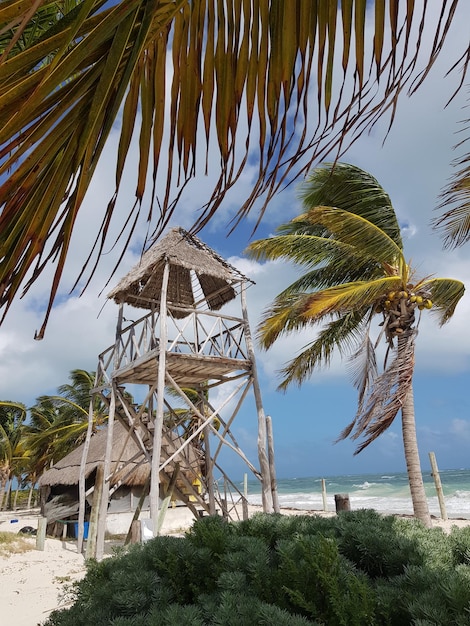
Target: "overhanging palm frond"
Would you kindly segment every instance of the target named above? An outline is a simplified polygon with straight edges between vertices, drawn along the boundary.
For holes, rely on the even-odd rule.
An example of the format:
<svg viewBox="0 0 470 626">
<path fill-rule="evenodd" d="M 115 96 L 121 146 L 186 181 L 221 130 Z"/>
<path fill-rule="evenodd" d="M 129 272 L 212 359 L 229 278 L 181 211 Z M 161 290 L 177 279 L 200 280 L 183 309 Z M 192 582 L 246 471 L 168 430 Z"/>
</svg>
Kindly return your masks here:
<svg viewBox="0 0 470 626">
<path fill-rule="evenodd" d="M 454 279 L 444 278 L 430 278 L 419 283 L 419 287 L 429 292 L 432 302 L 432 307 L 431 312 L 436 314 L 439 320 L 440 325 L 446 324 L 452 316 L 459 301 L 463 296 L 466 288 L 462 282 Z"/>
<path fill-rule="evenodd" d="M 324 366 L 328 366 L 335 350 L 342 354 L 350 352 L 361 338 L 364 331 L 364 311 L 354 311 L 326 324 L 324 328 L 320 331 L 316 339 L 310 344 L 297 356 L 288 363 L 280 372 L 282 379 L 278 389 L 284 391 L 293 383 L 300 385 L 306 380 L 310 378 L 314 370 Z"/>
<path fill-rule="evenodd" d="M 0 190 L 0 306 L 4 314 L 23 287 L 26 292 L 50 262 L 57 261 L 45 323 L 36 336 L 41 339 L 58 288 L 77 216 L 112 129 L 119 123 L 120 138 L 116 167 L 116 187 L 102 213 L 103 219 L 92 250 L 86 262 L 89 280 L 107 238 L 134 132 L 139 134 L 139 157 L 136 169 L 135 205 L 124 218 L 122 254 L 137 224 L 148 179 L 152 188 L 148 212 L 149 228 L 157 237 L 172 216 L 180 191 L 197 172 L 197 161 L 207 165 L 213 135 L 219 156 L 210 158 L 220 174 L 194 226 L 199 229 L 211 219 L 253 155 L 253 129 L 256 129 L 258 169 L 252 192 L 238 212 L 235 222 L 244 218 L 258 198 L 262 198 L 260 219 L 268 203 L 286 179 L 291 180 L 310 169 L 312 163 L 363 133 L 386 111 L 394 112 L 400 92 L 422 71 L 415 66 L 418 58 L 427 58 L 425 69 L 432 67 L 447 37 L 457 2 L 445 2 L 435 25 L 436 36 L 431 49 L 420 56 L 426 39 L 420 36 L 429 12 L 409 1 L 400 12 L 397 3 L 377 1 L 373 5 L 362 0 L 343 2 L 286 2 L 234 0 L 228 3 L 217 0 L 73 0 L 57 4 L 68 8 L 40 38 L 30 37 L 26 48 L 17 54 L 1 39 L 4 55 L 0 60 L 0 174 L 4 181 Z M 24 37 L 38 11 L 52 3 L 36 0 L 32 2 L 0 2 L 0 33 L 15 28 L 15 37 Z M 162 170 L 166 180 L 158 199 L 160 211 L 154 211 L 157 176 Z M 199 129 L 206 131 L 206 153 L 198 156 Z M 317 99 L 310 94 L 315 73 Z M 343 70 L 336 71 L 338 54 L 342 57 Z M 455 56 L 469 60 L 469 50 Z M 245 150 L 236 151 L 245 139 Z M 373 9 L 375 20 L 366 19 Z"/>
<path fill-rule="evenodd" d="M 29 2 L 29 11 L 22 15 L 18 2 L 10 2 L 8 6 L 0 9 L 1 20 L 7 23 L 8 16 L 10 18 L 9 27 L 4 27 L 0 32 L 0 55 L 5 54 L 10 58 L 31 47 L 55 25 L 58 20 L 69 12 L 81 0 L 57 0 L 51 1 L 43 0 L 39 2 Z"/>
<path fill-rule="evenodd" d="M 308 217 L 312 207 L 322 206 L 335 207 L 357 215 L 370 222 L 388 236 L 401 251 L 403 249 L 400 228 L 390 197 L 374 177 L 363 170 L 353 165 L 345 163 L 337 163 L 335 164 L 325 164 L 314 169 L 305 182 L 300 187 L 299 197 L 308 211 L 307 215 L 298 217 L 300 228 Z"/>
</svg>

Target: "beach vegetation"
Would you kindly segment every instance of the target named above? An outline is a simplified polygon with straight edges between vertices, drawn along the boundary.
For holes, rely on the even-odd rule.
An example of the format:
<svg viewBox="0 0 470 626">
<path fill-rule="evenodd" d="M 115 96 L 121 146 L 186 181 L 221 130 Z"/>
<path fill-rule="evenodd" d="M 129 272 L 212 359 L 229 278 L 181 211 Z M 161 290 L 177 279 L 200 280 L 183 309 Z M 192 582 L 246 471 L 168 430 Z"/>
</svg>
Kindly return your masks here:
<svg viewBox="0 0 470 626">
<path fill-rule="evenodd" d="M 400 227 L 391 199 L 373 176 L 350 163 L 334 163 L 315 168 L 300 189 L 302 214 L 277 228 L 277 235 L 251 243 L 246 253 L 257 260 L 286 260 L 295 264 L 302 272 L 299 278 L 281 292 L 267 308 L 258 327 L 259 344 L 267 350 L 282 337 L 304 333 L 306 345 L 282 368 L 279 388 L 284 392 L 293 384 L 300 386 L 311 378 L 314 371 L 329 365 L 334 353 L 348 356 L 353 383 L 358 391 L 358 408 L 354 418 L 339 435 L 340 440 L 349 437 L 359 442 L 355 454 L 359 453 L 385 432 L 400 413 L 405 457 L 414 515 L 429 527 L 431 522 L 422 476 L 417 440 L 412 382 L 415 358 L 415 341 L 421 316 L 429 310 L 441 326 L 450 320 L 465 289 L 461 281 L 420 275 L 405 257 Z M 383 346 L 383 367 L 378 351 Z"/>
<path fill-rule="evenodd" d="M 224 626 L 254 626 L 258 625 L 399 626 L 414 624 L 422 626 L 452 626 L 468 624 L 468 608 L 470 604 L 470 567 L 460 555 L 470 548 L 470 533 L 455 527 L 448 536 L 439 528 L 429 529 L 417 520 L 383 516 L 371 510 L 338 513 L 335 517 L 269 514 L 260 513 L 245 521 L 229 522 L 216 516 L 198 519 L 184 537 L 161 536 L 98 562 L 90 561 L 85 578 L 75 583 L 73 603 L 70 607 L 53 612 L 43 626 L 87 626 L 92 623 L 98 626 L 175 626 L 181 624 Z"/>
<path fill-rule="evenodd" d="M 4 557 L 9 555 L 22 553 L 33 550 L 35 546 L 23 536 L 15 533 L 4 531 L 0 531 L 0 556 Z"/>
<path fill-rule="evenodd" d="M 249 195 L 241 201 L 229 228 L 243 220 L 254 206 L 260 211 L 258 221 L 277 192 L 310 169 L 324 155 L 345 150 L 358 136 L 367 132 L 386 113 L 392 126 L 400 99 L 413 92 L 425 81 L 438 57 L 448 51 L 448 74 L 459 78 L 448 86 L 450 98 L 464 86 L 470 53 L 466 45 L 458 45 L 450 33 L 458 17 L 458 0 L 443 3 L 440 11 L 428 11 L 428 3 L 351 0 L 347 2 L 299 0 L 295 2 L 194 0 L 57 0 L 53 2 L 2 2 L 0 12 L 0 107 L 2 123 L 0 130 L 0 210 L 1 220 L 0 307 L 5 314 L 16 297 L 29 289 L 50 265 L 55 266 L 43 324 L 36 336 L 42 338 L 58 291 L 77 219 L 88 191 L 112 133 L 116 136 L 115 183 L 102 207 L 102 220 L 97 232 L 90 232 L 90 249 L 83 252 L 85 264 L 75 284 L 86 287 L 113 232 L 122 256 L 141 222 L 149 238 L 160 235 L 174 214 L 177 202 L 191 181 L 205 172 L 212 175 L 193 226 L 199 230 L 211 220 L 223 204 L 223 200 L 248 166 L 251 183 Z M 450 190 L 451 202 L 466 209 L 468 170 L 463 159 Z M 120 216 L 115 216 L 121 187 L 128 187 L 127 166 L 134 165 L 135 204 Z M 138 156 L 135 160 L 133 139 L 138 135 Z"/>
</svg>

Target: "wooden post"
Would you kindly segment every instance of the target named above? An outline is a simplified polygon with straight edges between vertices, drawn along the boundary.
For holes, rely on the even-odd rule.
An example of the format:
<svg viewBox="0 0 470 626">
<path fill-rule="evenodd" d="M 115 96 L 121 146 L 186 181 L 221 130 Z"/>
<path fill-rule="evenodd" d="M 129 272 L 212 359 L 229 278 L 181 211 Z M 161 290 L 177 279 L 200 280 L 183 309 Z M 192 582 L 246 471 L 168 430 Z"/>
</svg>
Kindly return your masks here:
<svg viewBox="0 0 470 626">
<path fill-rule="evenodd" d="M 104 473 L 97 529 L 96 552 L 95 556 L 98 561 L 102 560 L 104 553 L 107 513 L 109 501 L 109 481 L 111 474 L 111 461 L 113 450 L 113 437 L 116 402 L 116 390 L 114 380 L 111 386 L 111 396 L 110 400 L 107 430 L 107 439 L 103 469 Z"/>
<path fill-rule="evenodd" d="M 150 479 L 150 475 L 149 475 L 142 489 L 142 493 L 141 494 L 136 508 L 134 513 L 133 518 L 126 537 L 124 545 L 128 545 L 132 538 L 133 530 L 133 526 L 135 522 L 138 522 L 142 507 L 146 497 L 149 492 Z M 139 529 L 140 527 L 140 521 L 139 523 Z"/>
<path fill-rule="evenodd" d="M 36 549 L 40 551 L 44 551 L 46 534 L 47 524 L 47 518 L 42 516 L 38 519 L 38 526 L 36 538 Z"/>
<path fill-rule="evenodd" d="M 98 465 L 96 469 L 95 482 L 91 512 L 90 516 L 85 558 L 87 560 L 91 559 L 96 553 L 96 546 L 98 530 L 99 517 L 99 513 L 102 494 L 104 479 L 104 470 L 103 465 Z"/>
<path fill-rule="evenodd" d="M 106 527 L 106 522 L 109 499 L 109 482 L 111 474 L 111 463 L 113 447 L 113 439 L 114 423 L 116 407 L 116 398 L 117 390 L 115 381 L 111 380 L 107 432 L 105 455 L 103 466 L 104 472 L 103 483 L 99 513 L 97 528 L 96 553 L 96 558 L 99 562 L 104 556 L 104 550 Z M 114 370 L 118 369 L 120 360 L 120 353 L 122 326 L 124 316 L 123 303 L 120 303 L 116 331 L 113 357 L 114 361 Z"/>
<path fill-rule="evenodd" d="M 154 522 L 154 530 L 156 527 L 156 533 L 154 534 L 159 534 L 163 525 L 164 520 L 176 483 L 180 467 L 179 462 L 175 463 L 175 468 L 170 480 L 166 494 L 159 511 L 159 515 L 156 524 Z"/>
<path fill-rule="evenodd" d="M 79 502 L 78 523 L 77 552 L 81 555 L 83 544 L 84 524 L 86 497 L 86 466 L 89 449 L 93 428 L 93 421 L 94 417 L 93 412 L 93 398 L 90 398 L 88 417 L 88 422 L 86 436 L 80 465 L 79 476 Z"/>
<path fill-rule="evenodd" d="M 335 501 L 336 513 L 338 513 L 344 511 L 351 511 L 350 507 L 349 494 L 335 494 L 334 499 L 335 497 Z"/>
<path fill-rule="evenodd" d="M 169 261 L 167 259 L 163 272 L 160 305 L 160 344 L 158 359 L 157 388 L 157 406 L 154 427 L 151 470 L 150 493 L 150 517 L 153 523 L 155 533 L 158 518 L 159 506 L 159 489 L 160 483 L 159 476 L 159 472 L 161 456 L 164 409 L 164 398 L 167 342 L 167 295 L 170 267 Z"/>
<path fill-rule="evenodd" d="M 323 511 L 327 512 L 328 510 L 327 498 L 326 483 L 325 479 L 321 479 L 322 497 L 323 507 Z"/>
<path fill-rule="evenodd" d="M 242 508 L 242 518 L 243 520 L 247 520 L 249 516 L 248 509 L 248 477 L 247 473 L 244 473 L 243 489 Z"/>
<path fill-rule="evenodd" d="M 209 508 L 209 514 L 213 516 L 216 514 L 216 506 L 214 490 L 214 485 L 213 464 L 211 460 L 210 451 L 210 444 L 209 439 L 210 429 L 207 425 L 203 430 L 204 436 L 204 441 L 206 472 L 206 483 L 208 492 Z"/>
<path fill-rule="evenodd" d="M 268 456 L 270 475 L 271 488 L 273 503 L 274 512 L 278 513 L 280 512 L 280 508 L 277 489 L 277 482 L 275 469 L 274 452 L 274 443 L 273 436 L 272 419 L 269 415 L 266 418 L 266 425 L 268 448 Z"/>
<path fill-rule="evenodd" d="M 129 542 L 126 537 L 126 544 L 131 543 L 133 544 L 142 542 L 141 541 L 142 536 L 141 523 L 139 519 L 132 521 L 130 528 L 128 538 L 129 536 Z"/>
<path fill-rule="evenodd" d="M 438 499 L 441 513 L 441 517 L 444 521 L 448 519 L 443 491 L 436 459 L 434 452 L 429 452 L 430 463 L 431 463 L 432 474 L 434 481 Z"/>
<path fill-rule="evenodd" d="M 248 354 L 251 364 L 252 381 L 256 406 L 258 415 L 258 454 L 262 484 L 262 492 L 263 512 L 270 513 L 274 511 L 269 464 L 267 450 L 267 443 L 266 422 L 259 384 L 253 344 L 248 318 L 246 302 L 246 287 L 243 281 L 241 288 L 241 300 L 242 312 L 245 325 L 245 337 Z"/>
</svg>

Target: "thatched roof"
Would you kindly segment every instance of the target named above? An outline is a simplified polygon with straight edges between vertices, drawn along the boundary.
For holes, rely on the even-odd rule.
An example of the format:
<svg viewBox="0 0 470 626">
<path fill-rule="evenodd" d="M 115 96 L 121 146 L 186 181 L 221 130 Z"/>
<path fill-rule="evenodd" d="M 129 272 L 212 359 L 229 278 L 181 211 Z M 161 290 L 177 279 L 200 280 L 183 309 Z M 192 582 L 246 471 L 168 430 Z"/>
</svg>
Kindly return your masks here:
<svg viewBox="0 0 470 626">
<path fill-rule="evenodd" d="M 129 436 L 129 432 L 120 421 L 116 420 L 113 427 L 113 446 L 111 458 L 111 471 L 115 472 L 111 482 L 113 484 L 119 481 L 125 486 L 144 485 L 151 472 L 150 464 L 144 459 L 140 448 L 134 440 Z M 58 462 L 39 478 L 39 487 L 63 485 L 78 485 L 80 469 L 84 445 L 82 444 Z M 89 448 L 85 474 L 88 479 L 98 466 L 104 463 L 107 441 L 107 427 L 92 436 Z M 181 472 L 187 473 L 191 481 L 198 471 L 201 461 L 200 454 L 192 446 L 188 446 L 176 459 L 179 463 Z M 180 435 L 174 431 L 169 430 L 163 432 L 162 451 L 162 460 L 170 457 L 181 445 L 183 441 Z M 135 457 L 135 459 L 116 471 L 116 464 L 119 460 L 121 465 Z M 167 471 L 173 471 L 175 465 L 172 461 L 167 467 Z"/>
<path fill-rule="evenodd" d="M 84 444 L 82 444 L 58 462 L 50 469 L 42 475 L 39 481 L 39 487 L 62 485 L 78 485 L 80 468 Z M 119 421 L 115 421 L 113 429 L 113 445 L 111 470 L 114 471 L 116 463 L 120 456 L 122 462 L 130 459 L 139 452 L 139 448 L 132 438 L 128 437 L 128 431 Z M 91 439 L 86 467 L 86 478 L 90 476 L 98 466 L 104 463 L 107 439 L 107 428 L 96 433 Z M 137 464 L 133 463 L 135 470 L 132 474 L 123 480 L 124 485 L 143 485 L 150 473 L 150 467 L 148 463 L 144 463 L 137 468 Z M 129 472 L 131 466 L 127 466 L 125 474 Z M 122 474 L 116 477 L 117 479 L 122 478 Z"/>
<path fill-rule="evenodd" d="M 190 308 L 203 298 L 211 310 L 218 310 L 237 295 L 233 285 L 249 280 L 199 239 L 182 228 L 174 228 L 160 241 L 155 244 L 142 256 L 141 260 L 118 284 L 107 296 L 119 303 L 127 303 L 136 307 L 149 309 L 160 302 L 163 273 L 166 262 L 170 263 L 170 269 L 167 300 L 171 311 L 171 304 L 181 307 Z M 185 317 L 187 313 L 172 309 L 174 317 Z"/>
</svg>

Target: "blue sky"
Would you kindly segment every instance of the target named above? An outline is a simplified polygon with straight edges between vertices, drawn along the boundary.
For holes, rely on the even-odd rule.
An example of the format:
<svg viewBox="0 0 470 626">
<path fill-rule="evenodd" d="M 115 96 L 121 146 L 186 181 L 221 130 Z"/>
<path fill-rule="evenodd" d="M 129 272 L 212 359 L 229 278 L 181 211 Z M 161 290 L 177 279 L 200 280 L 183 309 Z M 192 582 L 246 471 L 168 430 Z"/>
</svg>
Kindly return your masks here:
<svg viewBox="0 0 470 626">
<path fill-rule="evenodd" d="M 40 327 L 48 290 L 48 282 L 42 279 L 24 299 L 16 301 L 0 331 L 0 398 L 16 400 L 31 406 L 38 395 L 55 392 L 73 368 L 96 369 L 97 355 L 112 343 L 118 308 L 104 296 L 138 259 L 139 242 L 145 234 L 142 226 L 132 249 L 126 254 L 116 276 L 100 296 L 118 252 L 109 248 L 89 289 L 80 297 L 68 293 L 83 263 L 91 243 L 89 235 L 100 220 L 97 209 L 103 210 L 113 191 L 113 167 L 108 166 L 115 154 L 117 136 L 112 136 L 79 220 L 64 277 L 60 299 L 53 310 L 44 341 L 34 342 L 34 331 Z M 459 138 L 455 133 L 459 121 L 469 116 L 465 90 L 445 109 L 446 102 L 459 78 L 444 78 L 451 59 L 443 56 L 419 91 L 410 100 L 403 94 L 394 125 L 384 144 L 388 120 L 384 120 L 369 134 L 361 137 L 342 159 L 370 171 L 389 193 L 404 230 L 406 255 L 423 275 L 433 274 L 457 278 L 470 285 L 470 249 L 468 245 L 454 251 L 443 251 L 441 240 L 429 225 L 441 190 L 452 173 L 451 162 L 460 152 L 452 151 Z M 356 394 L 349 379 L 345 362 L 335 359 L 330 369 L 315 374 L 301 389 L 294 388 L 283 394 L 276 391 L 278 380 L 275 372 L 305 344 L 309 337 L 298 336 L 282 340 L 267 353 L 257 352 L 264 407 L 273 420 L 278 477 L 314 476 L 401 471 L 405 470 L 399 420 L 384 435 L 358 456 L 354 456 L 354 442 L 334 443 L 341 430 L 355 416 Z M 470 334 L 467 327 L 470 314 L 470 286 L 451 322 L 441 330 L 428 315 L 419 328 L 414 386 L 418 437 L 424 471 L 429 468 L 428 451 L 435 451 L 440 469 L 469 467 L 470 419 L 468 386 L 470 382 Z M 257 264 L 243 257 L 256 215 L 228 237 L 228 221 L 250 188 L 249 169 L 223 206 L 219 216 L 199 236 L 257 283 L 248 290 L 248 306 L 253 331 L 265 306 L 295 277 L 295 269 L 284 263 Z M 274 232 L 277 225 L 300 212 L 294 185 L 272 200 L 255 238 L 265 237 Z M 189 187 L 171 225 L 191 226 L 197 208 L 203 203 L 211 184 L 202 175 Z M 256 417 L 249 401 L 237 418 L 234 430 L 242 447 L 256 461 Z M 452 37 L 468 41 L 470 6 L 463 6 Z M 133 203 L 134 183 L 129 172 L 117 209 L 123 214 Z M 244 471 L 239 466 L 233 466 L 233 473 Z"/>
</svg>

